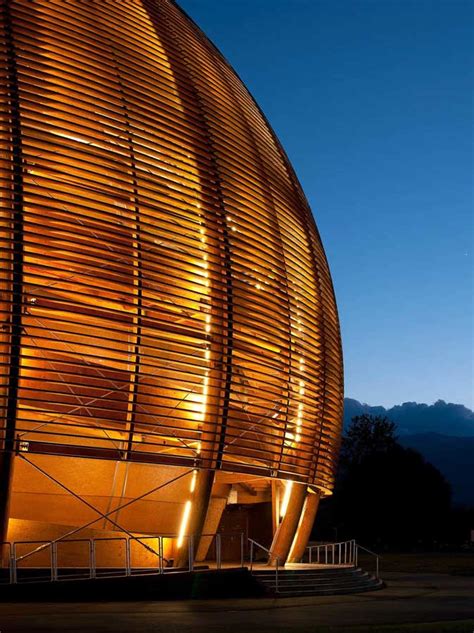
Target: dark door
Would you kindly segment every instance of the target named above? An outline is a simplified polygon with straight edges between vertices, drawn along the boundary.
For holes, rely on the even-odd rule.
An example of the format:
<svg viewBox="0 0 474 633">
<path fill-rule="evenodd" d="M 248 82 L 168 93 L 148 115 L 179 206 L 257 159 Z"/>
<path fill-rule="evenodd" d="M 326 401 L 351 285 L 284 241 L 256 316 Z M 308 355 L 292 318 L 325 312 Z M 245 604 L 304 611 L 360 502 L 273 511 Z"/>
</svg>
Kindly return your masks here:
<svg viewBox="0 0 474 633">
<path fill-rule="evenodd" d="M 239 562 L 241 557 L 241 539 L 243 540 L 244 558 L 248 557 L 248 538 L 253 539 L 267 548 L 271 546 L 272 534 L 271 502 L 252 504 L 230 504 L 224 510 L 218 530 L 221 535 L 221 552 L 222 562 Z M 256 558 L 265 557 L 264 552 L 255 550 Z M 214 558 L 214 552 L 211 546 L 210 557 Z"/>
</svg>

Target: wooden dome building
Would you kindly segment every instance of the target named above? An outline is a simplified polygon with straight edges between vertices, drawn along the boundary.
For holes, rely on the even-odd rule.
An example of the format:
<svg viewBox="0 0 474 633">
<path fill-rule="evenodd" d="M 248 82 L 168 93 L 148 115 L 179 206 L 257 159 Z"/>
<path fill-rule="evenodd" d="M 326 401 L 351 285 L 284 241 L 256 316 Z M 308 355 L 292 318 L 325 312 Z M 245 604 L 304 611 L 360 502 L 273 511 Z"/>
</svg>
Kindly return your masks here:
<svg viewBox="0 0 474 633">
<path fill-rule="evenodd" d="M 283 560 L 304 548 L 320 496 L 332 492 L 341 430 L 343 383 L 338 317 L 328 266 L 313 217 L 289 161 L 265 118 L 239 78 L 196 25 L 170 0 L 6 0 L 0 9 L 1 189 L 1 332 L 0 345 L 1 481 L 0 508 L 3 537 L 11 540 L 57 538 L 85 526 L 96 535 L 123 529 L 131 533 L 177 535 L 167 544 L 176 562 L 185 536 L 239 528 L 265 541 Z M 198 559 L 205 557 L 209 540 L 203 539 L 194 547 Z"/>
</svg>

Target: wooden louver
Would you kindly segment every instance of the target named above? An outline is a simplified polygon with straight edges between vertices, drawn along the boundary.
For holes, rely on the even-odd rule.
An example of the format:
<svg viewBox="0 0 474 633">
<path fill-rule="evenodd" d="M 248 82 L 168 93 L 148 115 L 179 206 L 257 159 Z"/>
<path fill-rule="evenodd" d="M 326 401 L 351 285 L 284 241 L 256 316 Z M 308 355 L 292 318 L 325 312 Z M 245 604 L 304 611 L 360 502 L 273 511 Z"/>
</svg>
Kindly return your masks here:
<svg viewBox="0 0 474 633">
<path fill-rule="evenodd" d="M 341 428 L 342 366 L 338 318 L 328 266 L 313 218 L 291 167 L 272 130 L 238 77 L 199 29 L 170 0 L 128 0 L 122 3 L 97 0 L 11 0 L 2 3 L 0 32 L 1 80 L 1 282 L 0 400 L 5 451 L 13 432 L 23 451 L 207 467 L 296 480 L 331 489 Z"/>
</svg>

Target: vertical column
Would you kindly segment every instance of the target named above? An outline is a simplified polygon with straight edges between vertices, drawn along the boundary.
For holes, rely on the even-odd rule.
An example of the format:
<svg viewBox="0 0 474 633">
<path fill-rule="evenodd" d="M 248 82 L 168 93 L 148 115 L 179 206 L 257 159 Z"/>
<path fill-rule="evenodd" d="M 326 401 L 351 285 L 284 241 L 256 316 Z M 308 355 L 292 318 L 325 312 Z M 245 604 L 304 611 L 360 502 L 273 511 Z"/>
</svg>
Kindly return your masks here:
<svg viewBox="0 0 474 633">
<path fill-rule="evenodd" d="M 202 532 L 209 501 L 214 478 L 214 471 L 208 470 L 197 470 L 192 473 L 191 490 L 191 497 L 186 501 L 181 521 L 176 549 L 176 554 L 174 560 L 174 567 L 182 567 L 188 564 L 189 543 L 188 536 L 192 535 L 195 545 L 199 544 L 199 539 Z"/>
<path fill-rule="evenodd" d="M 296 563 L 301 561 L 308 543 L 319 505 L 320 498 L 320 494 L 307 492 L 304 504 L 303 509 L 288 557 L 288 562 L 292 563 Z"/>
<path fill-rule="evenodd" d="M 277 557 L 279 560 L 279 565 L 285 564 L 291 546 L 295 535 L 305 499 L 306 491 L 306 485 L 301 483 L 287 482 L 287 486 L 291 485 L 291 490 L 283 504 L 283 516 L 280 524 L 274 536 L 272 544 L 270 549 L 272 553 L 269 560 L 269 565 L 275 565 Z"/>
<path fill-rule="evenodd" d="M 227 504 L 227 497 L 221 497 L 213 496 L 210 501 L 206 516 L 202 533 L 204 534 L 196 545 L 197 546 L 196 561 L 200 562 L 205 560 L 213 539 L 212 535 L 216 534 L 222 515 Z M 231 486 L 229 485 L 229 491 Z"/>
</svg>

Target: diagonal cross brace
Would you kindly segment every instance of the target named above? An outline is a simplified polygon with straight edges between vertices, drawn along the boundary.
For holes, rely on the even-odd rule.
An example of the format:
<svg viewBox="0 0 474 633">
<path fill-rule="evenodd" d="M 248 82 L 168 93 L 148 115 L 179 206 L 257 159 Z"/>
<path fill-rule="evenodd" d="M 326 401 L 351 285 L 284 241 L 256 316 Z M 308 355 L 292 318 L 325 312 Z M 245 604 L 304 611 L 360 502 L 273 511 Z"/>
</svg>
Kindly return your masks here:
<svg viewBox="0 0 474 633">
<path fill-rule="evenodd" d="M 65 534 L 60 537 L 40 546 L 18 558 L 17 562 L 47 548 L 52 544 L 59 542 L 76 533 L 91 526 L 102 518 L 107 520 L 120 530 L 139 543 L 146 549 L 166 562 L 169 562 L 156 551 L 115 521 L 110 518 L 111 515 L 155 492 L 180 479 L 193 472 L 193 469 L 179 475 L 165 483 L 160 485 L 125 503 L 105 513 L 102 512 L 79 495 L 51 475 L 46 471 L 25 457 L 21 453 L 19 456 L 41 473 L 98 514 L 97 518 Z"/>
</svg>

